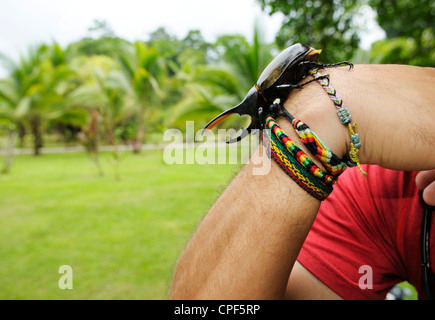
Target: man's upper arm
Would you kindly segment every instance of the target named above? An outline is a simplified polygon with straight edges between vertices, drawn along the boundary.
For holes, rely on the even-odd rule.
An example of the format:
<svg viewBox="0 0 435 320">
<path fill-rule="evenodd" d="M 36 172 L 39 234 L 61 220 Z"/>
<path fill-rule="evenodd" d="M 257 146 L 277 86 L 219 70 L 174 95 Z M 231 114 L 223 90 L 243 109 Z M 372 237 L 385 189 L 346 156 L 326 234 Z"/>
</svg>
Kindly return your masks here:
<svg viewBox="0 0 435 320">
<path fill-rule="evenodd" d="M 289 279 L 287 286 L 285 298 L 293 300 L 337 300 L 342 298 L 329 288 L 298 262 L 296 261 Z"/>
</svg>

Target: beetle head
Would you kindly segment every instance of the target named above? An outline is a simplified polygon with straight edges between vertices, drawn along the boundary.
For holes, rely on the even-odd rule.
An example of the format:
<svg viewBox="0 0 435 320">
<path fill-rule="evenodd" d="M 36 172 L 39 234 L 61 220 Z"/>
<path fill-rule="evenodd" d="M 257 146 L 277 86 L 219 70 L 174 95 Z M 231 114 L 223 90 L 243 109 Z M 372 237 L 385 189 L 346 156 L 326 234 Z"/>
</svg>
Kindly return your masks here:
<svg viewBox="0 0 435 320">
<path fill-rule="evenodd" d="M 228 140 L 230 143 L 240 140 L 247 135 L 254 129 L 259 129 L 263 127 L 259 115 L 260 108 L 262 108 L 264 113 L 267 113 L 269 107 L 275 99 L 285 100 L 290 92 L 290 90 L 279 90 L 277 86 L 284 83 L 296 85 L 306 76 L 313 63 L 317 63 L 321 50 L 317 50 L 304 44 L 297 43 L 281 52 L 264 70 L 260 76 L 255 86 L 251 88 L 241 103 L 234 107 L 225 111 L 213 119 L 205 126 L 204 130 L 212 128 L 229 116 L 236 113 L 240 115 L 249 115 L 251 118 L 251 122 L 247 129 L 243 129 L 242 134 L 236 138 Z"/>
</svg>

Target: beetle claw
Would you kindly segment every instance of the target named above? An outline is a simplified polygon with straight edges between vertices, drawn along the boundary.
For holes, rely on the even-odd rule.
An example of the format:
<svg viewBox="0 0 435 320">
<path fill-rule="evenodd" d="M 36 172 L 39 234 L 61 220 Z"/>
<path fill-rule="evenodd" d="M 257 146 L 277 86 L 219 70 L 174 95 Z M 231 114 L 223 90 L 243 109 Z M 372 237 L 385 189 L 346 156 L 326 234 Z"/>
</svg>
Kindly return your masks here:
<svg viewBox="0 0 435 320">
<path fill-rule="evenodd" d="M 255 127 L 252 122 L 251 123 L 248 127 L 249 128 L 242 128 L 242 133 L 238 136 L 235 138 L 231 138 L 231 137 L 227 140 L 226 141 L 227 144 L 229 144 L 240 141 L 252 132 L 253 129 L 255 129 Z"/>
</svg>

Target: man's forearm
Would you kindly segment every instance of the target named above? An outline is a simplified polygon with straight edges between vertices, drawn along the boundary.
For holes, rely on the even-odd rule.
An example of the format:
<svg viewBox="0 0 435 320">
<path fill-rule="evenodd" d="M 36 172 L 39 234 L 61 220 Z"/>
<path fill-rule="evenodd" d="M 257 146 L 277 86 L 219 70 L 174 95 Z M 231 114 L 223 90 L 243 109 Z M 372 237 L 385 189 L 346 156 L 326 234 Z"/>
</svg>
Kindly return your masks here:
<svg viewBox="0 0 435 320">
<path fill-rule="evenodd" d="M 292 267 L 319 208 L 319 201 L 308 195 L 273 162 L 269 175 L 252 175 L 252 164 L 248 164 L 225 191 L 204 219 L 182 255 L 175 273 L 169 297 L 179 299 L 211 298 L 253 299 L 282 298 Z M 402 66 L 366 66 L 357 66 L 351 71 L 339 68 L 328 70 L 332 84 L 341 95 L 359 126 L 362 143 L 360 158 L 362 163 L 375 163 L 391 169 L 404 170 L 435 169 L 435 159 L 433 150 L 435 107 L 434 96 L 431 91 L 435 74 L 435 70 Z M 313 84 L 292 92 L 284 107 L 308 124 L 340 158 L 349 150 L 349 133 L 340 122 L 330 99 L 319 85 Z M 280 121 L 283 130 L 304 149 L 294 134 L 291 124 L 286 121 Z"/>
<path fill-rule="evenodd" d="M 283 299 L 288 278 L 299 251 L 318 211 L 319 201 L 310 196 L 282 172 L 273 161 L 270 173 L 266 175 L 253 175 L 253 163 L 246 165 L 221 196 L 204 219 L 183 253 L 175 273 L 169 297 L 175 299 Z"/>
<path fill-rule="evenodd" d="M 350 110 L 354 123 L 358 123 L 358 129 L 362 144 L 360 155 L 361 163 L 381 165 L 386 168 L 397 170 L 426 170 L 435 168 L 434 144 L 435 138 L 435 96 L 433 92 L 433 84 L 435 80 L 435 68 L 427 68 L 399 65 L 356 65 L 350 72 L 345 68 L 336 68 L 321 70 L 321 74 L 329 74 L 331 83 L 343 99 L 346 107 Z M 287 110 L 295 116 L 305 122 L 334 152 L 340 156 L 349 151 L 350 136 L 345 126 L 340 123 L 334 106 L 330 98 L 318 84 L 313 83 L 300 90 L 293 90 L 285 105 Z M 287 133 L 293 130 L 290 123 L 283 121 L 280 125 Z"/>
</svg>

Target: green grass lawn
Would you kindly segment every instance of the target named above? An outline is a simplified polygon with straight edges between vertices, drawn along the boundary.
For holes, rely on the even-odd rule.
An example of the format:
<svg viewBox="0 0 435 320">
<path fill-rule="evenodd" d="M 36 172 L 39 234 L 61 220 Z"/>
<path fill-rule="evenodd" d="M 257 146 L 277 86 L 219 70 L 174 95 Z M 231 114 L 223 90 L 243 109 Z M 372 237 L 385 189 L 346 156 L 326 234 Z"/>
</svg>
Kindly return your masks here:
<svg viewBox="0 0 435 320">
<path fill-rule="evenodd" d="M 0 176 L 0 299 L 165 299 L 174 267 L 182 250 L 201 219 L 207 212 L 220 193 L 239 169 L 241 165 L 167 165 L 162 161 L 162 151 L 145 151 L 140 155 L 133 155 L 129 152 L 123 153 L 119 169 L 120 181 L 115 180 L 110 154 L 102 154 L 101 159 L 106 175 L 98 176 L 96 168 L 85 154 L 44 155 L 39 157 L 21 156 L 16 158 L 10 174 Z M 58 272 L 61 265 L 71 265 L 73 272 L 73 290 L 59 290 L 58 281 L 61 276 Z"/>
<path fill-rule="evenodd" d="M 120 181 L 116 180 L 110 152 L 101 154 L 101 162 L 106 174 L 102 177 L 97 174 L 97 169 L 85 154 L 67 154 L 45 155 L 39 157 L 21 156 L 16 158 L 10 174 L 0 176 L 0 299 L 165 299 L 175 264 L 186 243 L 198 224 L 222 191 L 239 169 L 241 165 L 168 165 L 163 162 L 162 151 L 145 151 L 140 155 L 133 155 L 129 152 L 123 153 L 119 170 Z M 58 271 L 61 265 L 71 265 L 73 272 L 73 290 L 59 290 L 58 282 L 61 275 Z"/>
</svg>

